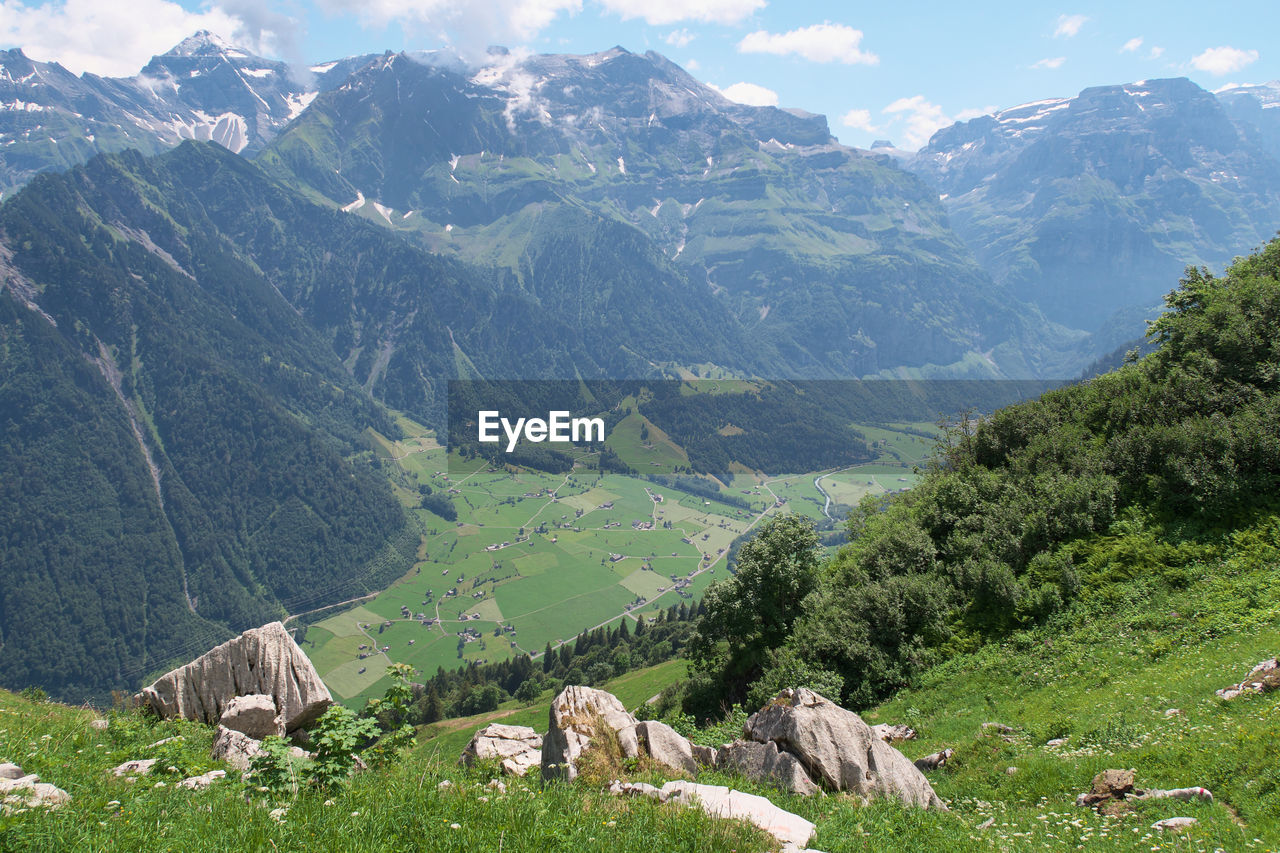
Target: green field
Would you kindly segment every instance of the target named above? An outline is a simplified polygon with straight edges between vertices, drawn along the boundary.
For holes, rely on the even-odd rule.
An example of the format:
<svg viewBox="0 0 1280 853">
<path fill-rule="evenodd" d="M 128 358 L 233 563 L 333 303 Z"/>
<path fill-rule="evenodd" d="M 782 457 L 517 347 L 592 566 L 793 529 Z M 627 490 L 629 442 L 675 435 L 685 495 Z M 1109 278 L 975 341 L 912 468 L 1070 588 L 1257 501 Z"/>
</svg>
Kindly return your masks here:
<svg viewBox="0 0 1280 853">
<path fill-rule="evenodd" d="M 310 626 L 302 644 L 337 698 L 354 706 L 385 691 L 386 664 L 404 661 L 423 674 L 474 662 L 493 662 L 571 640 L 581 631 L 698 598 L 712 581 L 725 577 L 725 556 L 731 543 L 770 513 L 796 511 L 822 520 L 824 500 L 813 484 L 817 476 L 836 504 L 853 505 L 862 492 L 882 493 L 911 484 L 909 466 L 923 454 L 924 439 L 891 430 L 868 428 L 863 431 L 885 454 L 877 463 L 846 470 L 770 478 L 743 472 L 720 492 L 749 504 L 749 509 L 654 484 L 641 478 L 576 467 L 566 475 L 492 468 L 486 461 L 449 458 L 428 430 L 402 416 L 398 421 L 404 437 L 396 441 L 370 431 L 365 439 L 382 463 L 403 504 L 415 514 L 424 532 L 415 567 L 384 591 Z M 642 443 L 638 413 L 625 418 L 609 437 L 619 455 L 643 473 L 670 473 L 673 465 L 687 465 L 687 457 L 653 426 Z M 455 523 L 419 507 L 421 486 L 450 496 L 459 514 Z"/>
</svg>

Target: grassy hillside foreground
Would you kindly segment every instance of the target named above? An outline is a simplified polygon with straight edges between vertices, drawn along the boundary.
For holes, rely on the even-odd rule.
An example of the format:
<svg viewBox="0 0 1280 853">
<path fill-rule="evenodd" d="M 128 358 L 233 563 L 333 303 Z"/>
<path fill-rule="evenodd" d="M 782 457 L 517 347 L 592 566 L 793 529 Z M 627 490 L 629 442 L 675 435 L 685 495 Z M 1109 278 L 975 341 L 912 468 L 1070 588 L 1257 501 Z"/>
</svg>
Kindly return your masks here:
<svg viewBox="0 0 1280 853">
<path fill-rule="evenodd" d="M 705 773 L 702 780 L 762 793 L 819 825 L 813 846 L 825 851 L 1088 850 L 1158 851 L 1279 850 L 1280 837 L 1280 694 L 1248 695 L 1223 703 L 1213 691 L 1241 679 L 1254 663 L 1280 649 L 1280 605 L 1272 594 L 1280 580 L 1280 516 L 1268 515 L 1224 544 L 1212 561 L 1194 564 L 1185 588 L 1165 593 L 1135 583 L 1128 598 L 1078 608 L 1057 621 L 928 671 L 917 687 L 866 713 L 869 722 L 907 722 L 921 734 L 902 748 L 912 758 L 949 746 L 957 751 L 950 764 L 930 776 L 950 813 L 920 812 L 881 802 L 863 806 L 847 796 L 791 797 L 721 774 Z M 508 780 L 506 794 L 489 788 L 490 772 L 462 770 L 453 762 L 468 733 L 493 718 L 545 727 L 547 696 L 526 710 L 506 706 L 494 714 L 421 732 L 414 751 L 386 770 L 362 774 L 336 795 L 305 792 L 277 816 L 240 782 L 225 780 L 200 793 L 175 788 L 182 775 L 208 770 L 209 729 L 115 713 L 105 733 L 88 728 L 96 713 L 2 692 L 0 699 L 0 761 L 13 761 L 73 794 L 73 801 L 56 812 L 32 811 L 0 816 L 0 850 L 440 850 L 617 850 L 764 851 L 770 840 L 751 829 L 648 801 L 616 801 L 585 782 L 566 787 Z M 1207 786 L 1216 796 L 1214 804 L 1150 801 L 1117 818 L 1072 804 L 1097 772 L 1107 767 L 1134 768 L 1141 787 Z M 611 685 L 632 707 L 683 668 L 669 663 Z M 177 770 L 127 783 L 105 772 L 124 760 L 155 756 Z M 1150 824 L 1170 816 L 1196 816 L 1198 826 L 1162 834 Z M 981 734 L 982 722 L 1001 722 L 1017 730 L 1012 740 Z M 177 733 L 185 740 L 156 748 L 147 745 Z M 1046 748 L 1046 740 L 1066 736 L 1065 746 Z"/>
</svg>

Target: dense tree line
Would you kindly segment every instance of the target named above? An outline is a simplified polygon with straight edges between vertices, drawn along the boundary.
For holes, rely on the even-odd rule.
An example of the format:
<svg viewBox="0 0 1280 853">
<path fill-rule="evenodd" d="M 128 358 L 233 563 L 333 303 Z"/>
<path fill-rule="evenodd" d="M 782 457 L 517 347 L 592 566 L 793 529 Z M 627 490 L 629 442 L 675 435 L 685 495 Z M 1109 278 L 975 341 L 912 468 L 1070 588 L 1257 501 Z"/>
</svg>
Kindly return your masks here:
<svg viewBox="0 0 1280 853">
<path fill-rule="evenodd" d="M 496 709 L 499 703 L 513 697 L 523 702 L 534 702 L 543 691 L 573 684 L 596 686 L 632 670 L 660 663 L 680 655 L 692 632 L 694 621 L 702 610 L 700 605 L 683 602 L 633 622 L 626 617 L 616 626 L 585 631 L 573 641 L 552 649 L 550 642 L 536 659 L 526 655 L 490 664 L 464 666 L 448 672 L 442 668 L 423 684 L 415 687 L 415 700 L 409 720 L 413 723 L 430 723 L 446 718 L 471 715 Z"/>
<path fill-rule="evenodd" d="M 663 475 L 648 475 L 647 479 L 666 488 L 675 489 L 705 500 L 713 500 L 731 506 L 744 509 L 752 509 L 751 504 L 736 494 L 722 493 L 715 483 L 705 478 L 682 475 L 667 476 Z"/>
<path fill-rule="evenodd" d="M 937 463 L 910 493 L 866 500 L 849 518 L 850 543 L 825 565 L 818 562 L 813 530 L 799 517 L 774 519 L 740 551 L 736 576 L 711 587 L 704 600 L 707 611 L 688 647 L 695 671 L 685 698 L 686 709 L 703 717 L 716 716 L 734 702 L 756 701 L 779 687 L 804 683 L 861 708 L 908 684 L 915 674 L 949 655 L 1046 620 L 1082 596 L 1154 571 L 1176 584 L 1193 555 L 1260 511 L 1274 510 L 1280 487 L 1280 241 L 1276 240 L 1217 277 L 1193 268 L 1166 301 L 1168 310 L 1149 330 L 1155 351 L 1115 371 L 975 420 L 961 417 L 945 432 Z"/>
</svg>

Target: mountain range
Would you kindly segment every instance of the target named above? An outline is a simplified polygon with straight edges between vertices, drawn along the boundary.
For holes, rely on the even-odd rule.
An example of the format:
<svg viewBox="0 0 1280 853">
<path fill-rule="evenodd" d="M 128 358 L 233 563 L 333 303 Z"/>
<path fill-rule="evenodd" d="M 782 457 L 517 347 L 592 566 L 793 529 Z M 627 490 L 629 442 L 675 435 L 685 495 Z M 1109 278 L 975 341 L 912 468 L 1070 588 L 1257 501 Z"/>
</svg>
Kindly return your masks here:
<svg viewBox="0 0 1280 853">
<path fill-rule="evenodd" d="M 1234 88 L 1216 96 L 1181 78 L 1086 89 L 1075 97 L 1038 101 L 958 124 L 940 131 L 904 165 L 939 189 L 954 228 L 989 273 L 1020 299 L 1037 305 L 1053 321 L 1093 331 L 1120 310 L 1152 306 L 1188 264 L 1220 269 L 1232 258 L 1274 237 L 1280 218 L 1280 85 Z"/>
<path fill-rule="evenodd" d="M 1140 320 L 1188 263 L 1215 264 L 1258 243 L 1280 223 L 1274 85 L 1212 95 L 1182 80 L 1085 91 L 1077 98 L 1025 106 L 943 130 L 917 155 L 840 146 L 820 115 L 733 103 L 656 53 L 518 57 L 496 50 L 481 69 L 442 53 L 355 57 L 298 71 L 197 33 L 126 80 L 77 75 L 9 50 L 0 65 L 0 287 L 0 684 L 39 684 L 69 699 L 103 695 L 252 624 L 381 588 L 411 566 L 421 534 L 369 454 L 367 430 L 396 434 L 395 411 L 443 429 L 447 379 L 698 376 L 1060 378 L 1141 334 Z"/>
<path fill-rule="evenodd" d="M 372 58 L 357 56 L 301 70 L 282 62 L 258 57 L 204 30 L 188 38 L 163 55 L 156 56 L 133 78 L 107 78 L 87 73 L 76 76 L 58 64 L 30 60 L 17 48 L 0 52 L 0 192 L 6 197 L 37 173 L 83 163 L 95 155 L 133 148 L 148 154 L 158 153 L 186 139 L 212 140 L 237 153 L 250 154 L 258 150 L 308 105 L 318 92 L 341 84 L 351 72 Z"/>
</svg>

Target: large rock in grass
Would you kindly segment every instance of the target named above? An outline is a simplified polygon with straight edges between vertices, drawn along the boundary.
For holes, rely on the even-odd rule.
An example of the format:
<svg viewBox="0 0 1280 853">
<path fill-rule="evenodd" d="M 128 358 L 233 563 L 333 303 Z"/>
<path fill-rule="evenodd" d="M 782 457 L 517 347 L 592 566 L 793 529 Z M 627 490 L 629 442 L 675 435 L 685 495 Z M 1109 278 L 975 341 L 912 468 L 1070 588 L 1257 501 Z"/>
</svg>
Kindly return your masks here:
<svg viewBox="0 0 1280 853">
<path fill-rule="evenodd" d="M 696 775 L 698 767 L 691 743 L 684 737 L 668 725 L 659 721 L 645 721 L 636 724 L 636 732 L 641 746 L 655 762 L 670 768 L 683 771 L 691 775 Z"/>
<path fill-rule="evenodd" d="M 211 759 L 223 761 L 235 769 L 243 773 L 249 770 L 253 758 L 263 753 L 260 741 L 239 732 L 220 725 L 217 730 L 211 753 Z"/>
<path fill-rule="evenodd" d="M 287 732 L 307 726 L 321 715 L 332 703 L 332 697 L 310 661 L 278 621 L 259 628 L 250 630 L 210 651 L 188 664 L 168 673 L 143 690 L 137 698 L 164 719 L 180 717 L 213 725 L 218 723 L 232 701 L 241 696 L 260 694 L 270 695 Z"/>
<path fill-rule="evenodd" d="M 657 796 L 665 802 L 682 802 L 700 807 L 704 812 L 714 817 L 747 821 L 771 835 L 784 845 L 784 850 L 800 848 L 807 844 L 815 832 L 815 825 L 807 819 L 781 809 L 766 798 L 722 787 L 682 781 L 673 781 L 665 783 Z"/>
<path fill-rule="evenodd" d="M 508 775 L 524 776 L 528 770 L 540 764 L 543 739 L 532 727 L 506 725 L 494 723 L 476 732 L 469 744 L 464 748 L 461 758 L 462 763 L 470 767 L 478 761 L 493 760 L 499 761 L 503 772 Z"/>
<path fill-rule="evenodd" d="M 842 708 L 807 688 L 784 690 L 747 721 L 744 732 L 751 741 L 775 744 L 780 752 L 788 752 L 798 759 L 811 779 L 835 790 L 847 790 L 866 798 L 878 795 L 895 798 L 909 805 L 936 808 L 945 808 L 928 781 L 912 762 L 876 735 L 857 714 Z"/>
<path fill-rule="evenodd" d="M 549 714 L 549 729 L 543 740 L 541 756 L 541 772 L 544 780 L 560 779 L 571 782 L 577 775 L 577 761 L 594 739 L 608 736 L 616 737 L 623 757 L 635 757 L 639 755 L 639 745 L 636 730 L 637 721 L 625 708 L 619 700 L 610 693 L 583 686 L 568 686 L 553 701 Z"/>
<path fill-rule="evenodd" d="M 220 725 L 259 740 L 271 735 L 282 736 L 285 732 L 284 720 L 278 713 L 273 697 L 265 694 L 252 694 L 234 697 L 227 706 L 219 719 Z"/>
<path fill-rule="evenodd" d="M 787 752 L 780 751 L 775 743 L 739 740 L 723 746 L 716 752 L 715 765 L 716 769 L 736 772 L 753 780 L 771 783 L 786 791 L 802 795 L 812 795 L 820 790 L 809 777 L 799 759 Z"/>
</svg>

